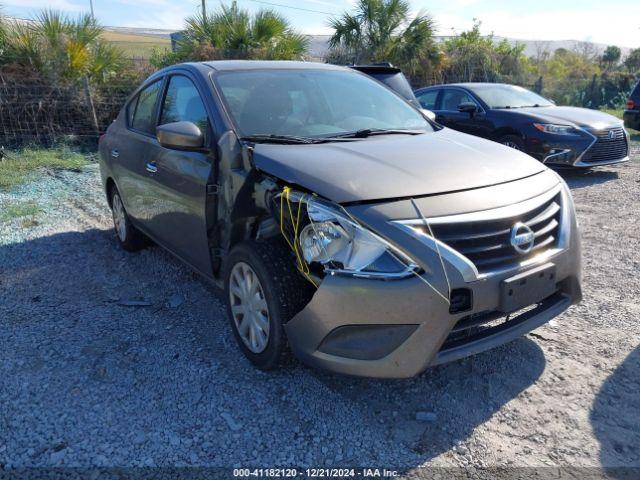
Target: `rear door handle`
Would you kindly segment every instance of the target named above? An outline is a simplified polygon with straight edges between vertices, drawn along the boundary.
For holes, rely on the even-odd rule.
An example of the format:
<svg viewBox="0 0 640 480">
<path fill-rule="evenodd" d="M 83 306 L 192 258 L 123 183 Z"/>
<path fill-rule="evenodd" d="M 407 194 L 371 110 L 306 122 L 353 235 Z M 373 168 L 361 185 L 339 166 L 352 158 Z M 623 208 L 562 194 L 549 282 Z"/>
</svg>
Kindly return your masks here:
<svg viewBox="0 0 640 480">
<path fill-rule="evenodd" d="M 151 173 L 156 173 L 158 169 L 156 164 L 154 163 L 156 162 L 149 162 L 147 163 L 146 164 L 146 170 Z"/>
<path fill-rule="evenodd" d="M 112 149 L 110 153 L 113 158 L 118 158 L 119 156 L 119 151 L 114 149 L 113 151 Z"/>
</svg>

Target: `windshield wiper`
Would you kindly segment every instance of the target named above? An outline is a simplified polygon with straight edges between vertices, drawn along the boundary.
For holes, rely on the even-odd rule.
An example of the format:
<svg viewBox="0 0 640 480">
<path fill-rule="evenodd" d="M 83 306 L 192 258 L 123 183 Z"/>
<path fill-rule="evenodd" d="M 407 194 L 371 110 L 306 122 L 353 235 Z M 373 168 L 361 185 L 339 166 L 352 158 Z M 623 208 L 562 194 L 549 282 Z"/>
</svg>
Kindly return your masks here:
<svg viewBox="0 0 640 480">
<path fill-rule="evenodd" d="M 240 137 L 240 140 L 249 142 L 260 143 L 268 143 L 291 144 L 306 144 L 315 143 L 315 139 L 307 137 L 288 135 L 264 134 L 258 134 L 254 135 L 251 135 Z"/>
<path fill-rule="evenodd" d="M 352 132 L 348 132 L 343 134 L 337 134 L 329 138 L 365 138 L 376 135 L 419 135 L 426 132 L 422 130 L 396 129 L 388 129 L 370 128 L 368 129 L 363 129 Z"/>
<path fill-rule="evenodd" d="M 539 104 L 535 104 L 533 105 L 529 105 L 509 106 L 511 105 L 503 106 L 493 107 L 493 109 L 512 109 L 531 108 L 541 108 L 545 106 Z"/>
</svg>

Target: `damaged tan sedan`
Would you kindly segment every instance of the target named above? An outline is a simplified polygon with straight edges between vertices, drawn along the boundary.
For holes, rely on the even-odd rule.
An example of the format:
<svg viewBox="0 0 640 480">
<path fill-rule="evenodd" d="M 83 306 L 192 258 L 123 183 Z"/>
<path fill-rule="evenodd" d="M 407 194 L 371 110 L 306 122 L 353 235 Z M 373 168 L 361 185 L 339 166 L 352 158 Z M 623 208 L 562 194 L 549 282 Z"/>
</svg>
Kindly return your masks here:
<svg viewBox="0 0 640 480">
<path fill-rule="evenodd" d="M 225 290 L 231 327 L 244 355 L 257 366 L 266 370 L 281 365 L 291 351 L 305 363 L 345 374 L 389 378 L 412 377 L 428 367 L 483 351 L 518 337 L 547 322 L 581 300 L 579 238 L 571 194 L 559 176 L 529 156 L 504 146 L 443 128 L 378 81 L 351 69 L 314 63 L 223 61 L 175 65 L 154 74 L 134 93 L 100 142 L 101 171 L 119 242 L 128 251 L 144 247 L 151 238 Z"/>
</svg>

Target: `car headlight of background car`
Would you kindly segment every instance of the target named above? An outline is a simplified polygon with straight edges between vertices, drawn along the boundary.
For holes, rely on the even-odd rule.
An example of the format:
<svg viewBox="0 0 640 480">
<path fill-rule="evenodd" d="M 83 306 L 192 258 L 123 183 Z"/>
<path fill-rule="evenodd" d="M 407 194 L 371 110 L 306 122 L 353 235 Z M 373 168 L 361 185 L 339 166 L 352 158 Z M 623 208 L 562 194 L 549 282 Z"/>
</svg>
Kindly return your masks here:
<svg viewBox="0 0 640 480">
<path fill-rule="evenodd" d="M 328 273 L 337 273 L 370 278 L 403 278 L 414 274 L 419 268 L 411 259 L 384 240 L 359 224 L 338 208 L 310 199 L 307 203 L 307 211 L 310 223 L 303 228 L 299 236 L 299 241 L 303 257 L 307 263 L 319 262 Z"/>
<path fill-rule="evenodd" d="M 578 135 L 578 131 L 575 127 L 568 125 L 548 124 L 534 123 L 534 127 L 542 132 L 547 133 L 558 135 Z"/>
</svg>

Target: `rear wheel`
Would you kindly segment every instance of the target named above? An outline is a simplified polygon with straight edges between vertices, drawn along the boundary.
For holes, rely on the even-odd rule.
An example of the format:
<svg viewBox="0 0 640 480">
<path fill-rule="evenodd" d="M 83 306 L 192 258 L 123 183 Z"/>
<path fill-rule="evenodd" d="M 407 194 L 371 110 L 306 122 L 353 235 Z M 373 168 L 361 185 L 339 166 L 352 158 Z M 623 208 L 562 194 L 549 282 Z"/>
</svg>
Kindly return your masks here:
<svg viewBox="0 0 640 480">
<path fill-rule="evenodd" d="M 114 227 L 117 239 L 124 250 L 129 251 L 136 251 L 146 247 L 146 239 L 143 234 L 134 227 L 131 223 L 117 188 L 114 186 L 111 190 L 111 204 Z"/>
<path fill-rule="evenodd" d="M 524 151 L 524 143 L 521 138 L 515 135 L 506 135 L 498 139 L 498 143 L 500 143 L 511 148 L 521 151 Z"/>
<path fill-rule="evenodd" d="M 277 240 L 267 242 L 244 242 L 234 247 L 228 258 L 225 276 L 225 285 L 230 323 L 237 342 L 244 355 L 258 368 L 266 370 L 277 368 L 288 361 L 290 354 L 283 326 L 297 314 L 308 303 L 313 293 L 313 287 L 296 270 L 294 261 L 290 253 L 281 240 Z"/>
</svg>

